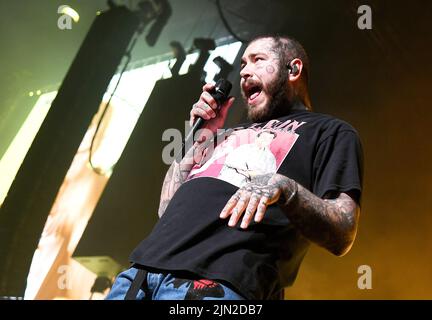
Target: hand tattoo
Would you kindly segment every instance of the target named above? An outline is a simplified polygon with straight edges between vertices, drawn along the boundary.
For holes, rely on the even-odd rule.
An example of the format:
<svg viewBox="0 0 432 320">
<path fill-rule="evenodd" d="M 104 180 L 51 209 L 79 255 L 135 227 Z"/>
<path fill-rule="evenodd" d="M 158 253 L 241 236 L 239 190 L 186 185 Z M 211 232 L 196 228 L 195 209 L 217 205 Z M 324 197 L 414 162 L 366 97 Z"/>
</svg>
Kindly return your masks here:
<svg viewBox="0 0 432 320">
<path fill-rule="evenodd" d="M 240 227 L 244 229 L 248 227 L 251 222 L 253 217 L 255 222 L 260 222 L 263 218 L 268 205 L 276 203 L 281 197 L 284 185 L 286 190 L 287 178 L 277 174 L 266 174 L 253 176 L 250 183 L 248 183 L 239 189 L 230 199 L 225 206 L 220 215 L 220 218 L 226 218 L 231 215 L 228 225 L 232 227 L 236 225 L 244 212 L 242 222 Z M 295 181 L 290 183 L 294 185 Z M 284 195 L 282 199 L 286 199 Z"/>
<path fill-rule="evenodd" d="M 309 240 L 325 248 L 336 255 L 344 255 L 350 248 L 355 238 L 360 210 L 354 200 L 347 193 L 341 193 L 337 199 L 321 199 L 291 179 L 279 174 L 267 174 L 252 177 L 252 181 L 241 188 L 230 198 L 220 214 L 220 218 L 231 216 L 228 225 L 232 227 L 236 225 L 243 214 L 242 222 L 240 227 L 244 229 L 248 227 L 254 216 L 254 222 L 260 222 L 263 218 L 268 205 L 277 203 L 300 232 Z"/>
</svg>

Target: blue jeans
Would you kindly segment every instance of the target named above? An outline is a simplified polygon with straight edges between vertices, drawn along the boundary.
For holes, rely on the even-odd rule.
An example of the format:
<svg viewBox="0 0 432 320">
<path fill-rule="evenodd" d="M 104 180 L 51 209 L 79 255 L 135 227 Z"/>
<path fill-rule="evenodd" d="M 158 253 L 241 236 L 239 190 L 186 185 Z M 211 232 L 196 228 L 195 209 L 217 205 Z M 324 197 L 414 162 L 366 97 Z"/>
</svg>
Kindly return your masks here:
<svg viewBox="0 0 432 320">
<path fill-rule="evenodd" d="M 203 279 L 199 280 L 194 280 L 178 278 L 169 273 L 155 273 L 147 272 L 147 283 L 145 288 L 141 287 L 136 298 L 138 300 L 246 300 L 244 298 L 229 288 L 215 281 Z M 132 267 L 118 275 L 109 293 L 106 298 L 108 300 L 124 300 L 125 296 L 131 285 L 131 284 L 137 273 L 138 269 Z"/>
</svg>

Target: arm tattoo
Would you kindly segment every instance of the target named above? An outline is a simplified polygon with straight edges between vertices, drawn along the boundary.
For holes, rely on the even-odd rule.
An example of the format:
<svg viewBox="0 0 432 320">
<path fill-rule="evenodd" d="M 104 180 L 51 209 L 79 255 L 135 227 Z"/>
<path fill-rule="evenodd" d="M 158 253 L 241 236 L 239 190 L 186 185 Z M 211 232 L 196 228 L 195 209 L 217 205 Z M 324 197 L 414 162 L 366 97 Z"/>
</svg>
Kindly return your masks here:
<svg viewBox="0 0 432 320">
<path fill-rule="evenodd" d="M 228 226 L 235 227 L 241 219 L 240 228 L 247 228 L 251 221 L 261 222 L 264 217 L 267 206 L 275 203 L 279 205 L 296 228 L 309 240 L 325 248 L 336 255 L 343 255 L 349 250 L 354 240 L 356 232 L 359 211 L 355 202 L 348 194 L 341 193 L 337 199 L 324 200 L 316 196 L 293 180 L 280 174 L 251 175 L 251 181 L 242 186 L 228 201 L 219 216 L 223 219 L 230 217 Z"/>
<path fill-rule="evenodd" d="M 202 148 L 199 148 L 198 145 L 194 145 L 187 153 L 183 159 L 178 163 L 175 160 L 171 165 L 165 176 L 161 192 L 159 209 L 158 212 L 159 218 L 163 215 L 171 199 L 180 186 L 185 182 L 189 174 L 195 163 L 194 158 L 194 154 L 201 152 L 202 154 Z"/>
<path fill-rule="evenodd" d="M 294 198 L 288 203 L 284 202 L 284 199 L 289 199 L 292 194 L 294 181 L 289 178 L 290 182 L 285 182 L 282 191 L 281 201 L 279 203 L 290 220 L 300 231 L 304 236 L 313 242 L 325 248 L 334 254 L 339 256 L 348 252 L 355 238 L 359 213 L 358 207 L 353 199 L 348 195 L 342 192 L 337 199 L 321 199 L 297 183 L 298 191 Z"/>
</svg>

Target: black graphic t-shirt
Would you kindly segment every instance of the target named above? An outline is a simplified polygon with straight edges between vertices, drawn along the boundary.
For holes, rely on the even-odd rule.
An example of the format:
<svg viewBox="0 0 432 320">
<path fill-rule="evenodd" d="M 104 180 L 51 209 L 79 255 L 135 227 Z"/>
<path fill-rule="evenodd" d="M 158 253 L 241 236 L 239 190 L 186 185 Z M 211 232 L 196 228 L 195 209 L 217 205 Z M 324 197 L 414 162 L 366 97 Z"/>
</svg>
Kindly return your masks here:
<svg viewBox="0 0 432 320">
<path fill-rule="evenodd" d="M 130 261 L 148 268 L 181 273 L 188 272 L 203 278 L 225 283 L 248 299 L 270 299 L 281 292 L 282 288 L 292 284 L 310 242 L 303 237 L 282 211 L 276 203 L 268 207 L 263 220 L 259 223 L 252 222 L 246 230 L 240 228 L 241 218 L 236 228 L 228 227 L 227 220 L 219 219 L 219 214 L 231 196 L 243 185 L 250 181 L 254 176 L 276 172 L 293 179 L 319 197 L 335 192 L 350 192 L 360 205 L 362 182 L 362 150 L 357 132 L 348 124 L 331 116 L 302 110 L 293 112 L 287 116 L 259 124 L 255 123 L 233 129 L 218 142 L 216 147 L 208 149 L 202 162 L 193 167 L 186 182 L 179 188 L 171 200 L 165 212 L 150 234 L 132 253 Z"/>
</svg>

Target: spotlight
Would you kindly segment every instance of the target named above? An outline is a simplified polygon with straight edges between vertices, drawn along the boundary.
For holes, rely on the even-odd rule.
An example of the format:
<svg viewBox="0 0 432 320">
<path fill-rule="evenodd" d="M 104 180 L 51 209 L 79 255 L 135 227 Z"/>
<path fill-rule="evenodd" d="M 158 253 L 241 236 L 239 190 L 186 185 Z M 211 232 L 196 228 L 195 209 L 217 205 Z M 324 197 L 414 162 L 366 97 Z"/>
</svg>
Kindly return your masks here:
<svg viewBox="0 0 432 320">
<path fill-rule="evenodd" d="M 183 47 L 180 42 L 176 41 L 171 41 L 170 44 L 173 54 L 176 60 L 175 64 L 174 65 L 170 70 L 173 77 L 178 76 L 179 71 L 182 65 L 186 58 L 186 53 Z"/>
<path fill-rule="evenodd" d="M 39 95 L 37 96 L 41 95 L 42 91 L 41 93 L 41 90 L 37 90 L 36 93 L 36 95 Z"/>
<path fill-rule="evenodd" d="M 30 91 L 28 95 L 30 96 L 28 97 L 33 97 L 34 96 L 34 92 L 32 91 Z"/>
</svg>

